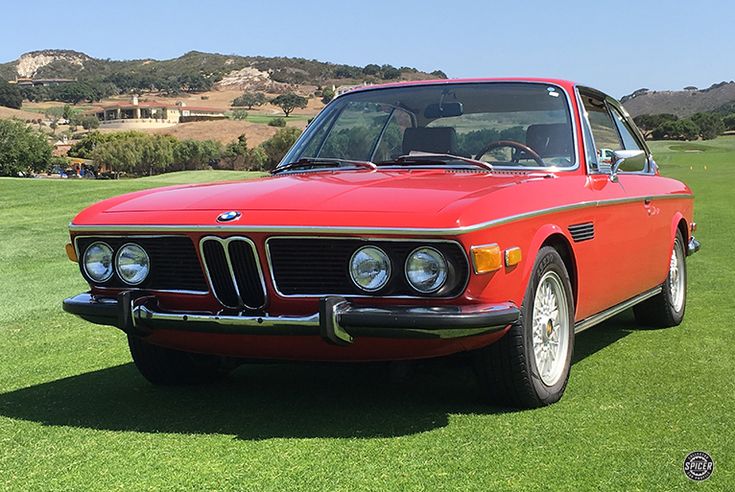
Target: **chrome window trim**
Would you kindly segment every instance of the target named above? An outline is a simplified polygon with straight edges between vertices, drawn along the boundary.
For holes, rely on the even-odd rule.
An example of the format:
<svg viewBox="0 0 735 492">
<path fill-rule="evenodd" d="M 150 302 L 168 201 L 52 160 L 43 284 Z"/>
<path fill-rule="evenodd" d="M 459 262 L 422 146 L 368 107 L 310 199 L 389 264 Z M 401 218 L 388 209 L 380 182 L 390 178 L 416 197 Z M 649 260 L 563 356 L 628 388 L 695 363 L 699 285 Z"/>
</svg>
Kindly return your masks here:
<svg viewBox="0 0 735 492">
<path fill-rule="evenodd" d="M 466 85 L 509 84 L 524 84 L 537 85 L 556 88 L 564 95 L 570 119 L 573 142 L 573 156 L 575 160 L 572 166 L 565 167 L 555 166 L 503 166 L 493 164 L 493 168 L 501 170 L 519 170 L 558 172 L 576 171 L 580 166 L 580 158 L 577 131 L 577 124 L 570 96 L 563 86 L 555 83 L 536 80 L 519 80 L 455 81 L 449 80 L 445 82 L 434 81 L 429 83 L 414 84 L 406 87 L 426 87 L 433 86 Z M 311 132 L 304 131 L 277 166 L 276 169 L 294 160 L 292 156 L 296 148 L 303 145 L 302 138 L 304 142 Z M 350 94 L 354 94 L 374 91 L 398 89 L 402 87 L 393 85 L 388 87 L 370 87 L 362 88 L 342 94 L 341 98 L 346 97 Z M 314 119 L 312 123 L 316 123 L 318 119 L 337 98 L 336 96 Z"/>
<path fill-rule="evenodd" d="M 371 238 L 351 236 L 350 237 L 300 236 L 292 236 L 272 236 L 267 238 L 265 242 L 266 255 L 270 279 L 274 290 L 279 297 L 288 298 L 319 298 L 327 296 L 339 296 L 353 298 L 378 298 L 401 299 L 455 299 L 461 296 L 467 288 L 471 274 L 471 269 L 464 246 L 459 241 L 446 239 L 402 238 L 383 238 L 369 237 Z M 280 291 L 275 281 L 269 244 L 271 239 L 317 239 L 340 240 L 359 240 L 365 242 L 365 246 L 370 246 L 370 242 L 416 242 L 418 241 L 428 243 L 452 243 L 458 245 L 462 251 L 466 264 L 468 272 L 464 283 L 458 294 L 450 297 L 442 296 L 418 295 L 381 295 L 324 293 L 304 294 L 285 294 Z"/>
<path fill-rule="evenodd" d="M 256 310 L 264 308 L 268 301 L 268 294 L 265 282 L 260 259 L 256 245 L 252 240 L 244 236 L 230 236 L 225 238 L 210 235 L 201 238 L 199 242 L 199 251 L 207 282 L 212 294 L 219 303 L 228 308 L 237 309 L 243 306 L 248 309 Z M 245 303 L 240 293 L 235 276 L 234 268 L 230 257 L 229 248 L 229 244 L 235 241 L 243 241 L 249 245 L 253 253 L 264 298 L 262 305 L 258 306 L 250 306 Z M 213 285 L 211 275 L 204 254 L 203 248 L 206 241 L 214 241 L 218 242 L 222 245 L 231 279 L 233 283 L 238 299 L 242 306 L 231 306 L 226 304 L 219 298 Z"/>
<path fill-rule="evenodd" d="M 596 152 L 597 146 L 594 141 L 594 136 L 592 132 L 587 113 L 581 98 L 580 90 L 588 92 L 593 96 L 600 98 L 607 107 L 608 113 L 612 120 L 622 144 L 622 137 L 616 122 L 614 116 L 611 112 L 610 107 L 618 111 L 630 128 L 631 132 L 641 149 L 645 151 L 647 156 L 647 170 L 635 172 L 622 172 L 622 174 L 641 175 L 655 175 L 655 167 L 652 154 L 639 130 L 625 109 L 620 102 L 608 95 L 590 87 L 577 85 L 575 84 L 575 93 L 577 98 L 580 114 L 580 119 L 584 121 L 590 130 L 590 137 Z M 590 163 L 586 162 L 587 171 L 588 175 L 608 175 L 609 173 L 597 170 L 590 169 Z M 583 131 L 583 139 L 585 137 Z"/>
<path fill-rule="evenodd" d="M 79 239 L 89 238 L 93 239 L 102 238 L 144 239 L 157 238 L 182 237 L 187 237 L 189 236 L 178 234 L 148 235 L 140 235 L 136 234 L 132 235 L 111 234 L 99 235 L 95 234 L 93 235 L 78 235 L 74 237 L 73 245 L 78 258 L 82 261 L 78 243 Z M 108 291 L 131 290 L 143 290 L 147 292 L 160 293 L 170 293 L 192 295 L 208 295 L 210 291 L 198 291 L 170 289 L 129 289 L 125 287 L 110 287 L 93 284 L 94 288 Z M 73 224 L 69 224 L 70 231 L 74 231 Z M 130 229 L 121 229 L 119 232 L 124 232 Z M 115 228 L 110 231 L 118 232 Z M 202 269 L 201 261 L 199 262 Z M 196 247 L 194 249 L 196 253 Z"/>
<path fill-rule="evenodd" d="M 521 213 L 471 225 L 445 228 L 374 227 L 326 226 L 294 226 L 260 225 L 239 226 L 183 225 L 87 225 L 68 224 L 70 231 L 92 231 L 107 232 L 164 231 L 229 234 L 245 232 L 250 233 L 299 233 L 312 235 L 316 234 L 385 235 L 418 236 L 456 236 L 476 232 L 493 227 L 549 214 L 584 208 L 601 207 L 650 199 L 664 200 L 671 199 L 693 199 L 695 195 L 686 193 L 673 193 L 675 194 L 649 195 L 612 199 L 585 201 Z M 385 238 L 369 238 L 375 240 L 390 240 Z M 417 240 L 403 237 L 402 241 Z M 356 239 L 366 239 L 361 236 Z"/>
</svg>

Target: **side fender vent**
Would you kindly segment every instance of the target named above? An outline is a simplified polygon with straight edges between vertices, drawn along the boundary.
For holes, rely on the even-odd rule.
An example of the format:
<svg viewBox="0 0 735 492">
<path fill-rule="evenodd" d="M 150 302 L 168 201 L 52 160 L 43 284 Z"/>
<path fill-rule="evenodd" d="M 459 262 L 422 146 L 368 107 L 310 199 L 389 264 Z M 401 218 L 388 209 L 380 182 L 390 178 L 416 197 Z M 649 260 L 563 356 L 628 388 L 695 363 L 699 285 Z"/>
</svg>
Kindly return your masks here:
<svg viewBox="0 0 735 492">
<path fill-rule="evenodd" d="M 576 242 L 581 242 L 591 240 L 594 238 L 594 225 L 591 221 L 586 223 L 578 224 L 569 226 L 568 229 L 575 243 Z"/>
</svg>

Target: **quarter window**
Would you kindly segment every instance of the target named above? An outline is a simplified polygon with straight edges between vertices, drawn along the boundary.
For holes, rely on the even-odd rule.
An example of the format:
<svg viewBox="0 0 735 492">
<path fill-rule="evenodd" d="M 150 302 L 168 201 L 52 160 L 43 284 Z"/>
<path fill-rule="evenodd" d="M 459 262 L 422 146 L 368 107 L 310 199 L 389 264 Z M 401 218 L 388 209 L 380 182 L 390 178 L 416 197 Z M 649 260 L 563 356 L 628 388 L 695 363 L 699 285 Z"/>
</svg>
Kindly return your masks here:
<svg viewBox="0 0 735 492">
<path fill-rule="evenodd" d="M 627 122 L 620 112 L 613 106 L 612 111 L 617 128 L 622 138 L 623 143 L 625 150 L 643 150 L 634 136 Z"/>
</svg>

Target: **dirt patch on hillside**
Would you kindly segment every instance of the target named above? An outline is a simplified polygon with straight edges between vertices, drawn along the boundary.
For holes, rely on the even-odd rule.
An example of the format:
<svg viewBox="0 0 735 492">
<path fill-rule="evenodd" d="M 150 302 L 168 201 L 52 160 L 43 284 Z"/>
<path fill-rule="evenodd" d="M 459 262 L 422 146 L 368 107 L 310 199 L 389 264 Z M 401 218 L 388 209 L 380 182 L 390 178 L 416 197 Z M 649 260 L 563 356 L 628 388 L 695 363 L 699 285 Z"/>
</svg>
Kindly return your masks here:
<svg viewBox="0 0 735 492">
<path fill-rule="evenodd" d="M 37 113 L 24 111 L 16 109 L 4 107 L 0 106 L 0 119 L 11 119 L 13 118 L 25 121 L 39 119 L 43 118 L 43 115 Z"/>
<path fill-rule="evenodd" d="M 209 121 L 185 123 L 168 128 L 144 130 L 148 133 L 171 135 L 179 139 L 208 140 L 216 140 L 224 143 L 228 143 L 234 141 L 242 134 L 246 135 L 249 147 L 254 147 L 276 134 L 277 128 L 264 125 L 251 123 L 246 121 L 228 120 L 220 120 L 218 121 Z"/>
</svg>

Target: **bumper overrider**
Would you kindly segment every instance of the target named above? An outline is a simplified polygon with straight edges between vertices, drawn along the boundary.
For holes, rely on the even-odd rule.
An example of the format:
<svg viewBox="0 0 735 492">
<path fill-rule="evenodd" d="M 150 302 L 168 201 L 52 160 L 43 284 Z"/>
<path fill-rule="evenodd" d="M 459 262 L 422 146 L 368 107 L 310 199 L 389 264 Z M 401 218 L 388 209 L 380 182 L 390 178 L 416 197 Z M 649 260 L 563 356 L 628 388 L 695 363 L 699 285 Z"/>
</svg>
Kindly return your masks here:
<svg viewBox="0 0 735 492">
<path fill-rule="evenodd" d="M 165 312 L 160 310 L 155 296 L 128 290 L 115 297 L 101 297 L 85 293 L 63 300 L 63 310 L 93 323 L 114 326 L 129 334 L 145 336 L 156 330 L 163 329 L 211 333 L 250 335 L 317 335 L 334 344 L 348 345 L 357 337 L 400 338 L 455 338 L 486 334 L 500 331 L 519 320 L 520 310 L 511 302 L 478 305 L 421 307 L 415 306 L 391 306 L 369 307 L 353 304 L 341 297 L 325 297 L 320 300 L 319 311 L 307 316 L 231 315 L 204 313 Z"/>
</svg>

